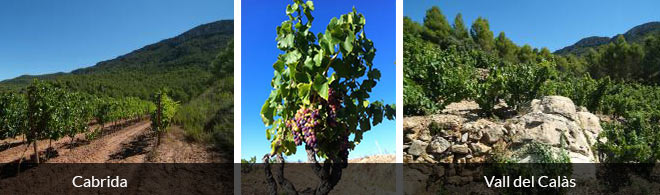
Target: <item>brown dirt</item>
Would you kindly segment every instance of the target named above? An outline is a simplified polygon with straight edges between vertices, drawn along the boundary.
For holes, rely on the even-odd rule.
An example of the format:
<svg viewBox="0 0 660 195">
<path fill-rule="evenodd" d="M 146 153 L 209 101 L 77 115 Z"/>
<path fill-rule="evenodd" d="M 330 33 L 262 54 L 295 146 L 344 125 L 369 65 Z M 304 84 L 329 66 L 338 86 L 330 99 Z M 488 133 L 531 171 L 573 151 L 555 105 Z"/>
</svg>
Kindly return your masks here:
<svg viewBox="0 0 660 195">
<path fill-rule="evenodd" d="M 396 156 L 393 154 L 388 154 L 384 155 L 378 155 L 363 157 L 364 158 L 349 159 L 349 163 L 395 163 L 396 161 Z"/>
<path fill-rule="evenodd" d="M 11 194 L 161 194 L 184 194 L 188 193 L 199 194 L 233 194 L 233 164 L 201 164 L 192 166 L 188 164 L 171 164 L 176 163 L 230 162 L 230 154 L 218 153 L 201 144 L 191 143 L 185 138 L 183 129 L 176 127 L 171 128 L 169 132 L 163 135 L 160 146 L 156 146 L 156 134 L 150 130 L 151 121 L 143 121 L 120 129 L 106 130 L 103 136 L 91 141 L 79 141 L 88 143 L 69 149 L 68 146 L 70 139 L 66 138 L 52 142 L 58 155 L 47 160 L 45 164 L 34 167 L 20 168 L 24 171 L 18 175 L 10 176 L 14 166 L 5 167 L 11 172 L 6 174 L 0 170 L 8 178 L 0 180 L 0 195 L 5 190 Z M 69 186 L 74 174 L 91 174 L 99 176 L 110 175 L 119 175 L 129 181 L 130 188 L 122 191 L 109 188 L 98 189 L 74 189 Z M 0 157 L 9 162 L 19 158 L 26 146 L 19 146 L 0 153 Z M 45 150 L 48 142 L 39 141 L 39 150 Z M 67 164 L 69 163 L 86 163 L 85 165 Z M 83 133 L 76 138 L 84 139 Z M 28 151 L 32 150 L 31 145 Z M 15 156 L 5 156 L 9 154 Z M 40 178 L 35 180 L 30 178 Z"/>
<path fill-rule="evenodd" d="M 145 132 L 152 123 L 149 121 L 143 121 L 123 129 L 117 132 L 92 141 L 90 144 L 78 147 L 68 151 L 68 149 L 60 150 L 60 156 L 49 160 L 48 163 L 102 163 L 108 161 L 110 155 L 121 149 L 121 143 L 130 141 L 131 140 L 141 133 Z"/>
<path fill-rule="evenodd" d="M 355 159 L 350 159 L 348 167 L 343 170 L 341 179 L 338 183 L 329 194 L 396 194 L 395 176 L 395 155 L 376 155 Z M 313 172 L 309 164 L 301 163 L 290 163 L 285 165 L 284 177 L 293 183 L 297 191 L 302 191 L 306 192 L 318 185 L 319 179 Z M 241 180 L 241 193 L 246 194 L 267 194 L 267 185 L 265 179 L 263 164 L 256 164 L 252 170 L 246 173 L 242 173 Z M 273 170 L 280 164 L 273 164 L 271 168 Z"/>
<path fill-rule="evenodd" d="M 20 159 L 22 155 L 27 161 L 34 153 L 33 150 L 32 145 L 28 145 L 23 141 L 23 137 L 19 136 L 20 137 L 10 138 L 0 141 L 0 143 L 4 143 L 0 149 L 0 163 L 9 163 Z M 59 155 L 63 155 L 62 154 L 66 148 L 66 151 L 71 140 L 68 136 L 58 140 L 49 141 L 51 140 L 42 140 L 38 141 L 38 150 L 40 154 L 45 152 L 49 145 L 59 152 Z M 85 133 L 79 133 L 74 138 L 75 141 L 85 140 Z M 88 127 L 89 131 L 95 130 L 101 126 L 99 125 L 92 125 Z M 110 128 L 115 123 L 108 123 L 104 125 L 104 128 Z M 122 124 L 126 121 L 118 121 L 117 124 Z M 113 132 L 108 132 L 109 130 L 105 129 L 108 135 Z M 7 144 L 12 145 L 12 147 L 7 147 L 6 148 Z"/>
</svg>

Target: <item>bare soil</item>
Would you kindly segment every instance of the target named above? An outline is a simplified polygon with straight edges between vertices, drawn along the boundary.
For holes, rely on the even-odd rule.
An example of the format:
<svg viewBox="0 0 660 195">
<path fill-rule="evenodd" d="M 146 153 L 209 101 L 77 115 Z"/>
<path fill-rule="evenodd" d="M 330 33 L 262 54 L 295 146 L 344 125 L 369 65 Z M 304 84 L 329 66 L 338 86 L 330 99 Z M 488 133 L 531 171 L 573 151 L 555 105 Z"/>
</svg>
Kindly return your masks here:
<svg viewBox="0 0 660 195">
<path fill-rule="evenodd" d="M 348 167 L 343 170 L 341 180 L 329 194 L 396 194 L 395 167 L 395 155 L 376 155 L 355 159 L 350 159 Z M 305 193 L 309 192 L 317 186 L 320 180 L 313 172 L 310 165 L 305 163 L 285 163 L 284 177 L 293 183 L 297 191 Z M 246 194 L 267 194 L 267 184 L 265 180 L 265 176 L 263 164 L 256 164 L 251 171 L 243 172 L 241 178 L 241 193 Z M 272 164 L 272 170 L 281 165 L 278 164 Z"/>
<path fill-rule="evenodd" d="M 41 158 L 46 164 L 37 165 L 30 163 L 24 163 L 19 174 L 16 170 L 16 164 L 6 164 L 0 168 L 0 194 L 58 194 L 233 194 L 233 164 L 231 164 L 231 153 L 224 153 L 212 150 L 203 144 L 192 143 L 186 139 L 183 129 L 173 126 L 168 133 L 161 135 L 161 143 L 157 147 L 157 135 L 151 129 L 151 121 L 142 121 L 122 128 L 113 128 L 104 130 L 102 135 L 96 139 L 90 141 L 86 140 L 84 134 L 76 135 L 76 145 L 70 147 L 70 138 L 65 138 L 52 142 L 52 148 L 48 149 L 52 154 L 48 160 L 45 154 L 48 146 L 48 141 L 39 141 L 39 150 L 41 154 Z M 130 188 L 123 190 L 109 188 L 97 189 L 75 189 L 70 186 L 73 176 L 80 173 L 91 174 L 99 176 L 119 175 L 129 181 Z M 15 147 L 0 152 L 0 161 L 5 162 L 16 162 L 25 150 L 25 157 L 24 162 L 30 162 L 31 146 L 26 150 L 27 144 Z"/>
<path fill-rule="evenodd" d="M 45 159 L 47 163 L 141 163 L 145 162 L 162 163 L 230 163 L 231 153 L 217 151 L 203 144 L 191 142 L 185 138 L 184 130 L 175 126 L 171 127 L 168 132 L 161 136 L 161 144 L 156 147 L 157 135 L 150 130 L 151 121 L 143 121 L 128 125 L 121 125 L 125 121 L 120 121 L 117 129 L 111 127 L 114 123 L 106 124 L 102 134 L 95 140 L 86 140 L 84 132 L 75 136 L 73 144 L 71 144 L 71 138 L 66 137 L 59 140 L 38 140 L 38 149 L 41 159 Z M 0 163 L 9 163 L 16 162 L 23 157 L 23 161 L 31 161 L 34 156 L 32 145 L 25 144 L 19 137 L 3 140 L 5 144 L 0 144 Z M 99 125 L 92 125 L 89 129 L 97 129 Z"/>
</svg>

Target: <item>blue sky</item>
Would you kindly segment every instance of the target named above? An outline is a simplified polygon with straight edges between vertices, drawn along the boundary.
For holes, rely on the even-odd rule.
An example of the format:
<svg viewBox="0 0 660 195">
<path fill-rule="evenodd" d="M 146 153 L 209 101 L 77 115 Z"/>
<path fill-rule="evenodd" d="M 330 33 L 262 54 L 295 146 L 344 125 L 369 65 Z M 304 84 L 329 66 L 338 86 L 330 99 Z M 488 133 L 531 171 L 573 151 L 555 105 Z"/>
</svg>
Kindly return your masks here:
<svg viewBox="0 0 660 195">
<path fill-rule="evenodd" d="M 127 0 L 99 1 L 78 0 L 58 1 L 42 0 L 40 1 L 0 1 L 0 81 L 26 74 L 39 74 L 59 72 L 69 72 L 78 68 L 91 66 L 100 61 L 111 59 L 160 40 L 175 36 L 199 25 L 223 19 L 233 19 L 233 0 L 194 0 L 190 1 L 150 0 L 131 1 Z"/>
<path fill-rule="evenodd" d="M 285 14 L 285 7 L 291 1 L 266 1 L 248 0 L 242 2 L 242 97 L 242 128 L 241 155 L 243 159 L 255 156 L 259 159 L 270 150 L 270 144 L 265 135 L 265 129 L 260 116 L 260 109 L 271 90 L 270 82 L 273 76 L 272 64 L 275 62 L 277 55 L 281 53 L 276 47 L 276 27 L 288 18 Z M 374 65 L 381 70 L 382 74 L 381 80 L 373 91 L 371 100 L 383 100 L 387 103 L 395 103 L 395 79 L 395 42 L 396 38 L 395 25 L 395 1 L 387 1 L 341 0 L 339 1 L 315 1 L 314 22 L 312 31 L 316 33 L 325 31 L 326 26 L 332 17 L 336 17 L 351 11 L 354 5 L 358 12 L 364 13 L 367 22 L 365 27 L 367 35 L 374 43 L 377 49 Z M 354 158 L 383 153 L 394 154 L 396 142 L 395 121 L 385 121 L 364 135 L 364 140 L 350 154 L 349 158 Z M 307 160 L 304 152 L 298 152 L 295 156 L 287 157 L 289 161 Z M 298 151 L 305 151 L 301 145 Z"/>
<path fill-rule="evenodd" d="M 481 16 L 489 20 L 491 30 L 497 35 L 500 31 L 504 31 L 508 37 L 518 45 L 529 44 L 534 47 L 547 47 L 552 51 L 571 45 L 583 38 L 590 36 L 604 36 L 611 37 L 617 34 L 621 34 L 633 27 L 651 21 L 660 21 L 660 1 L 655 0 L 625 1 L 601 0 L 567 0 L 545 1 L 525 1 L 519 0 L 503 1 L 481 0 L 462 1 L 456 0 L 447 1 L 431 0 L 420 0 L 416 1 L 404 1 L 404 15 L 411 17 L 414 21 L 422 22 L 426 10 L 434 5 L 438 5 L 451 24 L 457 13 L 461 12 L 466 25 L 471 25 L 476 18 Z"/>
</svg>

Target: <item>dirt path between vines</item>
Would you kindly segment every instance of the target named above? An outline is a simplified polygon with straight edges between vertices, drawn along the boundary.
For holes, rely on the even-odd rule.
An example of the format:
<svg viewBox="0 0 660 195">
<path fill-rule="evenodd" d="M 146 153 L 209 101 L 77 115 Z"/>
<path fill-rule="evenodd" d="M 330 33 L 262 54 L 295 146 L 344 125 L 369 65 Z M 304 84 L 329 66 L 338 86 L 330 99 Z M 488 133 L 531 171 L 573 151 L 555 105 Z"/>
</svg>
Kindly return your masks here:
<svg viewBox="0 0 660 195">
<path fill-rule="evenodd" d="M 21 158 L 22 155 L 25 160 L 28 160 L 34 153 L 32 144 L 29 146 L 22 141 L 22 137 L 17 137 L 15 138 L 11 138 L 4 140 L 7 143 L 13 143 L 16 145 L 14 147 L 6 148 L 0 148 L 0 163 L 10 163 L 15 161 Z M 49 145 L 59 152 L 58 155 L 68 152 L 68 146 L 71 140 L 69 137 L 65 137 L 58 140 L 42 140 L 38 141 L 38 153 L 44 153 L 49 146 Z M 104 125 L 104 130 L 106 134 L 111 134 L 115 132 L 115 130 L 109 129 L 114 123 L 108 123 Z M 78 141 L 82 140 L 86 143 L 85 138 L 85 133 L 79 133 L 73 139 Z M 100 125 L 96 124 L 92 125 L 87 128 L 91 131 L 97 129 Z"/>
<path fill-rule="evenodd" d="M 133 139 L 138 135 L 148 130 L 151 124 L 151 121 L 143 121 L 123 129 L 115 133 L 105 136 L 93 141 L 89 144 L 78 147 L 71 150 L 67 149 L 59 149 L 60 155 L 47 161 L 49 163 L 102 163 L 108 161 L 111 154 L 115 153 L 117 151 L 122 147 L 121 143 L 129 141 Z"/>
</svg>

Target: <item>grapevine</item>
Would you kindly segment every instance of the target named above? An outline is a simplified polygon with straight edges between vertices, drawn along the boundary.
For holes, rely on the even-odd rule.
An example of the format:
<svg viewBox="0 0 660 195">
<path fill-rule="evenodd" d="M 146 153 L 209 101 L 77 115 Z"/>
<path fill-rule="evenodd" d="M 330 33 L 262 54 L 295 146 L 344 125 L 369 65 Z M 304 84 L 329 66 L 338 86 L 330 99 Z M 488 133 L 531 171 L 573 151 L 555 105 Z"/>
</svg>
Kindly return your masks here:
<svg viewBox="0 0 660 195">
<path fill-rule="evenodd" d="M 154 108 L 153 103 L 135 98 L 124 98 L 120 99 L 108 98 L 98 98 L 88 94 L 69 91 L 55 83 L 36 80 L 22 93 L 8 93 L 0 94 L 0 139 L 11 138 L 21 135 L 25 136 L 28 145 L 33 145 L 34 154 L 38 154 L 37 148 L 37 141 L 46 139 L 51 140 L 57 140 L 66 136 L 71 137 L 71 145 L 76 134 L 86 132 L 90 122 L 95 120 L 103 126 L 106 122 L 124 119 L 139 119 Z M 34 161 L 39 164 L 39 157 L 35 155 Z"/>
<path fill-rule="evenodd" d="M 367 38 L 365 30 L 366 18 L 354 8 L 352 12 L 331 19 L 324 33 L 314 34 L 311 30 L 313 20 L 312 13 L 315 8 L 312 1 L 295 0 L 286 9 L 286 15 L 290 18 L 277 27 L 277 47 L 285 53 L 279 55 L 273 66 L 275 72 L 271 84 L 273 89 L 261 109 L 261 116 L 267 128 L 266 137 L 271 143 L 271 152 L 263 159 L 267 161 L 273 156 L 278 156 L 279 162 L 283 163 L 282 155 L 294 155 L 298 146 L 304 145 L 308 160 L 321 178 L 322 185 L 316 190 L 316 194 L 327 194 L 336 184 L 341 176 L 341 171 L 346 165 L 349 151 L 355 148 L 363 138 L 363 134 L 386 118 L 393 120 L 395 112 L 395 105 L 386 105 L 380 101 L 369 102 L 370 94 L 380 79 L 381 73 L 373 64 L 376 50 L 372 41 Z M 316 158 L 321 158 L 326 161 L 321 165 Z M 293 188 L 283 187 L 290 192 Z M 269 178 L 270 170 L 266 170 Z"/>
</svg>

